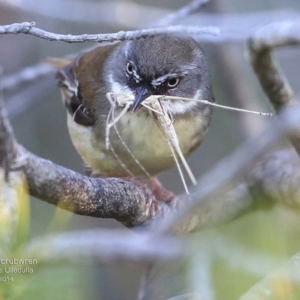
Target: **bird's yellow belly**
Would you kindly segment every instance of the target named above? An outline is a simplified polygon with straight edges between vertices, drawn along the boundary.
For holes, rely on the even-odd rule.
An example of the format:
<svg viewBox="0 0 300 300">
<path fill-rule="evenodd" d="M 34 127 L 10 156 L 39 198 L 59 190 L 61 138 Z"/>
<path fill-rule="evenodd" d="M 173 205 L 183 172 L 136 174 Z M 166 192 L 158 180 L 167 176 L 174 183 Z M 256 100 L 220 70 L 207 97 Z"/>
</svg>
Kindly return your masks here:
<svg viewBox="0 0 300 300">
<path fill-rule="evenodd" d="M 95 138 L 95 135 L 91 127 L 87 127 L 81 126 L 73 122 L 72 118 L 68 116 L 68 126 L 72 140 L 76 148 L 86 163 L 95 173 L 107 176 L 117 176 L 122 177 L 130 175 L 139 176 L 143 176 L 147 172 L 151 175 L 157 174 L 174 166 L 175 162 L 168 144 L 166 135 L 160 130 L 159 126 L 152 116 L 146 115 L 141 112 L 134 114 L 129 113 L 123 116 L 116 126 L 118 134 L 112 126 L 109 138 L 112 149 L 106 150 L 105 139 L 101 140 Z M 176 118 L 173 123 L 179 142 L 182 153 L 186 156 L 199 145 L 203 138 L 205 130 L 202 128 L 207 125 L 203 120 L 200 113 L 199 117 L 192 119 Z"/>
</svg>

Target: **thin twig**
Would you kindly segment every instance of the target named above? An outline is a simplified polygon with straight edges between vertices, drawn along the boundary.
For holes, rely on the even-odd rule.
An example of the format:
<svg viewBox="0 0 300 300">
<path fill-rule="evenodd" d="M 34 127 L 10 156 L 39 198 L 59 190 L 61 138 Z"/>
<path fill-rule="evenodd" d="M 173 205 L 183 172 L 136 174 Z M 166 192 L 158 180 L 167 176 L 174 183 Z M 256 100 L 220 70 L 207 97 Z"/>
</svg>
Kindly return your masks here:
<svg viewBox="0 0 300 300">
<path fill-rule="evenodd" d="M 55 70 L 51 65 L 44 63 L 40 63 L 33 66 L 27 67 L 23 69 L 22 70 L 10 75 L 3 78 L 2 86 L 4 91 L 10 91 L 18 89 L 22 84 L 26 84 L 37 80 L 44 77 L 49 74 Z"/>
<path fill-rule="evenodd" d="M 69 261 L 79 264 L 86 264 L 87 262 L 98 261 L 104 264 L 109 264 L 124 261 L 130 261 L 136 263 L 141 263 L 145 264 L 151 262 L 172 260 L 182 253 L 181 247 L 178 241 L 170 237 L 156 237 L 149 234 L 135 233 L 128 230 L 112 230 L 99 229 L 95 230 L 89 230 L 49 235 L 43 238 L 37 238 L 26 245 L 20 250 L 20 255 L 27 257 L 34 257 L 38 259 L 39 263 L 55 261 Z"/>
<path fill-rule="evenodd" d="M 50 74 L 56 71 L 55 67 L 49 63 L 41 62 L 23 69 L 10 75 L 4 76 L 2 85 L 5 92 L 14 92 L 18 89 L 24 84 L 28 84 L 44 78 Z M 63 58 L 72 60 L 77 57 L 81 53 L 90 51 L 96 48 L 98 45 L 96 46 L 90 46 L 86 48 L 76 52 L 63 56 Z"/>
<path fill-rule="evenodd" d="M 60 41 L 69 43 L 96 42 L 111 42 L 118 41 L 129 40 L 155 35 L 161 33 L 185 33 L 193 35 L 218 35 L 220 32 L 218 28 L 211 26 L 204 27 L 194 26 L 174 26 L 155 28 L 146 29 L 131 31 L 120 31 L 116 33 L 100 34 L 66 35 L 49 32 L 36 27 L 34 22 L 24 22 L 22 23 L 15 23 L 10 25 L 6 25 L 0 26 L 0 34 L 27 34 L 51 41 Z"/>
<path fill-rule="evenodd" d="M 4 103 L 6 104 L 6 109 L 8 113 L 10 120 L 13 121 L 18 118 L 18 116 L 24 115 L 31 107 L 40 102 L 43 97 L 49 90 L 53 89 L 53 86 L 55 83 L 54 79 L 49 78 L 45 77 L 39 79 L 38 84 L 26 86 L 18 92 L 14 94 L 9 96 L 8 100 Z"/>
</svg>

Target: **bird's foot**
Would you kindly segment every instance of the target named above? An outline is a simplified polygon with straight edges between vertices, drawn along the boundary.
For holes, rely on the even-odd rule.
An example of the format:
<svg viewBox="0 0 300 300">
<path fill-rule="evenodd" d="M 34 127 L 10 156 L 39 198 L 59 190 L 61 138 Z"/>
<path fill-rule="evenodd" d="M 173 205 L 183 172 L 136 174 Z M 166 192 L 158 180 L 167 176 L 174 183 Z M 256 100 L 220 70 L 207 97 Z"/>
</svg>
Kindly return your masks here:
<svg viewBox="0 0 300 300">
<path fill-rule="evenodd" d="M 175 196 L 174 193 L 164 188 L 160 182 L 156 177 L 151 177 L 150 182 L 152 189 L 153 194 L 156 198 L 157 200 L 164 201 L 171 201 L 173 200 Z"/>
<path fill-rule="evenodd" d="M 156 177 L 151 177 L 149 181 L 149 186 L 152 191 L 153 196 L 154 196 L 157 201 L 164 201 L 168 202 L 173 200 L 175 196 L 172 192 L 164 188 L 160 182 Z M 145 182 L 138 178 L 134 177 L 127 177 L 123 179 L 130 181 L 133 183 L 138 186 L 143 187 L 145 186 Z"/>
</svg>

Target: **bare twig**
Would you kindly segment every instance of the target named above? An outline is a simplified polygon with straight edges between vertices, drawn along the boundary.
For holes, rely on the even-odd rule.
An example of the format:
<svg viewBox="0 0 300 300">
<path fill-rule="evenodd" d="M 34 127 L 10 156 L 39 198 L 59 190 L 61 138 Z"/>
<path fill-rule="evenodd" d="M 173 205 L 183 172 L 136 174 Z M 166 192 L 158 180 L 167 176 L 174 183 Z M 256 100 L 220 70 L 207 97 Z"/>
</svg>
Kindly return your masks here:
<svg viewBox="0 0 300 300">
<path fill-rule="evenodd" d="M 55 83 L 54 79 L 49 78 L 45 77 L 46 78 L 40 78 L 37 84 L 26 86 L 16 93 L 12 95 L 9 94 L 9 98 L 5 101 L 7 111 L 10 119 L 12 121 L 18 118 L 18 116 L 22 115 L 28 111 L 33 106 L 37 103 L 40 102 L 44 95 L 52 88 Z"/>
<path fill-rule="evenodd" d="M 240 12 L 236 14 L 217 14 L 203 13 L 200 18 L 196 16 L 194 18 L 190 17 L 197 11 L 197 0 L 193 1 L 175 12 L 171 12 L 168 8 L 156 7 L 135 2 L 109 1 L 93 2 L 77 1 L 75 5 L 72 0 L 61 1 L 57 0 L 49 2 L 45 1 L 31 1 L 27 0 L 26 2 L 19 1 L 14 3 L 14 7 L 26 12 L 33 13 L 48 18 L 54 18 L 58 20 L 94 24 L 105 24 L 114 28 L 118 27 L 137 28 L 141 27 L 145 28 L 151 24 L 154 26 L 162 26 L 159 19 L 169 18 L 168 15 L 175 15 L 174 21 L 178 24 L 181 18 L 189 17 L 189 23 L 204 26 L 214 24 L 223 31 L 228 32 L 239 32 L 239 36 L 241 40 L 245 40 L 254 27 L 263 26 L 268 23 L 286 20 L 292 21 L 299 19 L 299 13 L 295 10 L 284 9 L 276 10 L 258 11 L 244 14 Z M 189 14 L 180 16 L 182 10 L 186 10 Z M 72 10 L 72 14 L 65 13 Z M 162 25 L 170 25 L 170 23 L 165 23 Z M 97 10 L 97 14 L 93 13 Z M 152 23 L 155 19 L 155 24 Z"/>
<path fill-rule="evenodd" d="M 27 84 L 35 82 L 35 81 L 43 79 L 50 74 L 54 73 L 56 70 L 54 66 L 48 63 L 42 62 L 25 68 L 19 71 L 7 76 L 3 78 L 3 84 L 2 84 L 4 92 L 14 92 L 20 88 L 23 84 Z M 91 46 L 81 50 L 62 57 L 71 60 L 78 56 L 81 53 L 93 50 L 96 46 Z M 7 100 L 11 102 L 11 99 Z M 30 102 L 30 100 L 27 101 Z"/>
<path fill-rule="evenodd" d="M 70 43 L 95 42 L 110 42 L 135 39 L 167 32 L 170 33 L 178 32 L 182 32 L 193 35 L 203 35 L 207 34 L 212 35 L 217 35 L 220 33 L 218 28 L 214 27 L 182 26 L 174 26 L 155 28 L 146 29 L 131 31 L 121 31 L 116 33 L 106 34 L 96 34 L 70 35 L 63 35 L 45 31 L 36 27 L 34 22 L 25 22 L 21 23 L 15 23 L 10 25 L 6 25 L 0 26 L 0 34 L 18 34 L 20 33 L 32 35 L 37 37 L 51 41 L 61 41 Z"/>
<path fill-rule="evenodd" d="M 10 75 L 3 78 L 2 86 L 4 91 L 9 91 L 18 89 L 22 84 L 25 84 L 40 79 L 54 71 L 54 67 L 48 64 L 44 63 L 40 63 L 33 66 L 27 67 L 23 69 L 22 70 Z"/>
<path fill-rule="evenodd" d="M 34 240 L 20 250 L 20 255 L 27 257 L 36 257 L 40 262 L 63 261 L 71 261 L 80 264 L 84 264 L 95 260 L 105 264 L 127 261 L 144 264 L 150 262 L 171 260 L 178 256 L 182 251 L 179 242 L 170 237 L 159 237 L 144 233 L 137 234 L 128 230 L 90 230 L 49 235 L 44 238 L 39 238 Z"/>
<path fill-rule="evenodd" d="M 294 94 L 287 80 L 277 64 L 272 54 L 273 49 L 289 45 L 296 45 L 300 44 L 300 23 L 288 22 L 280 22 L 282 23 L 277 23 L 266 26 L 258 30 L 249 40 L 248 45 L 250 52 L 250 57 L 252 65 L 266 94 L 277 113 L 283 108 L 289 106 L 294 106 L 296 102 Z M 289 133 L 289 139 L 300 157 L 300 129 L 296 127 L 294 131 Z"/>
</svg>

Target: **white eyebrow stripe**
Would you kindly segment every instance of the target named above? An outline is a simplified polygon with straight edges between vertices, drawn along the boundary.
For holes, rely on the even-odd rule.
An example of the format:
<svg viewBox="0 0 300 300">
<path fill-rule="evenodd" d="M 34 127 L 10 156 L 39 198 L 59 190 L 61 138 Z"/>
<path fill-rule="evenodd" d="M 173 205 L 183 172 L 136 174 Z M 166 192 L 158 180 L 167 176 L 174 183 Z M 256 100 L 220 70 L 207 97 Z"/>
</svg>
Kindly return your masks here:
<svg viewBox="0 0 300 300">
<path fill-rule="evenodd" d="M 153 86 L 157 86 L 160 85 L 168 79 L 171 78 L 175 78 L 180 77 L 188 74 L 186 73 L 188 72 L 183 72 L 181 73 L 169 73 L 161 76 L 152 80 L 151 83 Z"/>
<path fill-rule="evenodd" d="M 153 86 L 157 86 L 163 83 L 166 79 L 170 77 L 170 74 L 166 74 L 166 75 L 161 76 L 152 80 L 151 83 Z"/>
</svg>

